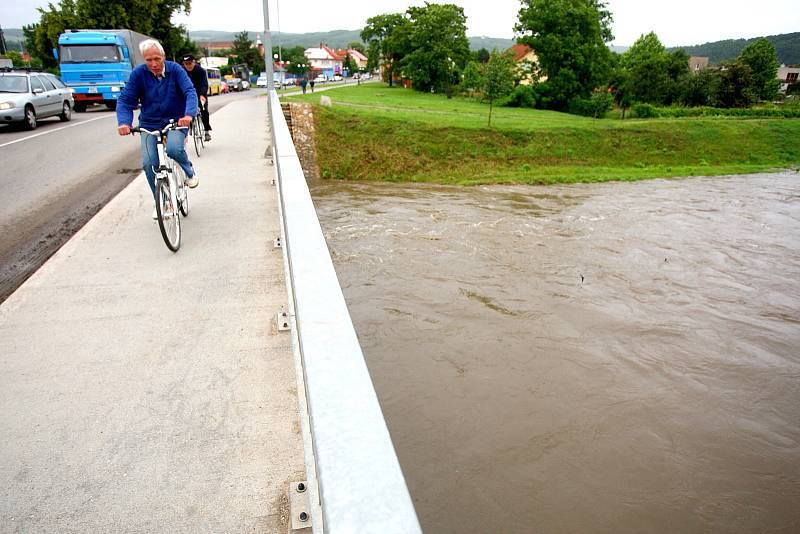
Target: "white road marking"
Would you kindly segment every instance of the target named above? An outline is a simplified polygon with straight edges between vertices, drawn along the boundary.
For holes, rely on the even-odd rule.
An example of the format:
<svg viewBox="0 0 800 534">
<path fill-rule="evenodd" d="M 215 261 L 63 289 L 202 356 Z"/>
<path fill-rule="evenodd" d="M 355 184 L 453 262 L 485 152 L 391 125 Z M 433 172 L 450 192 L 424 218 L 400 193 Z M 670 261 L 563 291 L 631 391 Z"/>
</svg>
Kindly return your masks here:
<svg viewBox="0 0 800 534">
<path fill-rule="evenodd" d="M 90 122 L 98 120 L 112 118 L 116 118 L 116 114 L 110 114 L 95 118 L 94 118 L 49 130 L 38 133 L 19 139 L 2 144 L 0 144 L 0 148 L 14 144 L 20 142 L 38 137 L 44 135 L 59 131 L 64 129 L 73 127 L 81 125 Z"/>
</svg>

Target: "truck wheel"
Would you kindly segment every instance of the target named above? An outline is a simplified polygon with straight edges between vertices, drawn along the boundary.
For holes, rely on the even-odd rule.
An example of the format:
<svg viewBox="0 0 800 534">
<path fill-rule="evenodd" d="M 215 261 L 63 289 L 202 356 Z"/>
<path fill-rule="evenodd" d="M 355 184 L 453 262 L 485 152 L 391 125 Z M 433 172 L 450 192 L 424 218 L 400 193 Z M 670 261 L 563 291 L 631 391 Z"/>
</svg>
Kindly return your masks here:
<svg viewBox="0 0 800 534">
<path fill-rule="evenodd" d="M 76 102 L 73 109 L 76 112 L 82 113 L 86 111 L 86 104 Z"/>
<path fill-rule="evenodd" d="M 108 109 L 112 111 L 115 111 L 117 106 L 117 101 L 113 100 L 114 101 L 106 101 L 105 103 Z"/>
</svg>

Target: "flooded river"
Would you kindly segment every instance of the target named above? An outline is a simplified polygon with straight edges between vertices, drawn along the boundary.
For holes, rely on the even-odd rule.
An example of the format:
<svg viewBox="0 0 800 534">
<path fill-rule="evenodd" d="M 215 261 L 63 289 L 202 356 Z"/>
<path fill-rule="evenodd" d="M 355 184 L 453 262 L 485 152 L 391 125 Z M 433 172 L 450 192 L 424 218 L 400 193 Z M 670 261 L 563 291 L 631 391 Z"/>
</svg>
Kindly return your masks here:
<svg viewBox="0 0 800 534">
<path fill-rule="evenodd" d="M 497 186 L 471 188 L 388 184 L 320 183 L 312 191 L 326 238 L 423 528 L 430 533 L 800 532 L 800 174 L 780 174 L 543 187 Z"/>
</svg>

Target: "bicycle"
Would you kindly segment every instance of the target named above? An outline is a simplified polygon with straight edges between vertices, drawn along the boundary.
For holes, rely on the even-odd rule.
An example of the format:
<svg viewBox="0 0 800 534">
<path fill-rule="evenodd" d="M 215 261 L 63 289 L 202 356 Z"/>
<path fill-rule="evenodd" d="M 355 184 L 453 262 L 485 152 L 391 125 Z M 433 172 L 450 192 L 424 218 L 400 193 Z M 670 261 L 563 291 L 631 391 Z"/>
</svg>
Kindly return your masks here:
<svg viewBox="0 0 800 534">
<path fill-rule="evenodd" d="M 166 155 L 166 139 L 169 131 L 189 128 L 179 126 L 173 121 L 163 129 L 151 131 L 140 127 L 131 127 L 131 133 L 146 133 L 156 137 L 159 165 L 155 168 L 156 206 L 157 218 L 162 237 L 170 251 L 177 252 L 180 247 L 181 235 L 180 216 L 187 217 L 189 213 L 188 188 L 184 183 L 186 179 L 185 171 L 179 164 Z"/>
<path fill-rule="evenodd" d="M 200 109 L 199 108 L 197 114 L 194 118 L 190 127 L 196 153 L 199 158 L 200 156 L 200 148 L 204 148 L 205 127 L 202 121 Z"/>
</svg>

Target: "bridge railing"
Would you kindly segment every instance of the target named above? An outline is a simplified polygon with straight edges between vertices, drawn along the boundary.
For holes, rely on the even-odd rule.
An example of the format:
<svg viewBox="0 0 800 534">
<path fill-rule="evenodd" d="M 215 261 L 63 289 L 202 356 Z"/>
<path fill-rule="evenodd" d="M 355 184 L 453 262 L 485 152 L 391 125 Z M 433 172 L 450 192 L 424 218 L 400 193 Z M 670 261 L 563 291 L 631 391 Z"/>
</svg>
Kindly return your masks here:
<svg viewBox="0 0 800 534">
<path fill-rule="evenodd" d="M 313 533 L 391 533 L 414 534 L 421 530 L 341 289 L 298 157 L 276 93 L 270 91 L 269 109 L 274 160 L 277 172 L 287 290 L 289 294 L 289 316 L 298 371 L 303 382 L 299 396 L 302 411 L 308 413 L 303 425 L 310 496 L 312 500 L 311 517 Z"/>
</svg>

